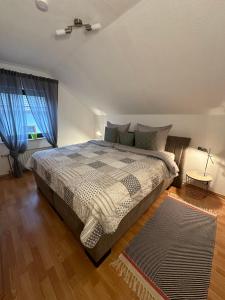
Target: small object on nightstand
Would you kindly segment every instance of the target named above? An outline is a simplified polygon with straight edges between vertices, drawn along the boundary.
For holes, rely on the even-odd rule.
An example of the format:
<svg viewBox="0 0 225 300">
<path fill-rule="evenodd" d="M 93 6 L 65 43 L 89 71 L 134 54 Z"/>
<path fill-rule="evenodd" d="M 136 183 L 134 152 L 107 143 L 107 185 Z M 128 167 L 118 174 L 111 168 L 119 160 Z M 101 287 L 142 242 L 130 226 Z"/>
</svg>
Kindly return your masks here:
<svg viewBox="0 0 225 300">
<path fill-rule="evenodd" d="M 96 135 L 97 139 L 101 139 L 102 138 L 102 134 L 100 130 L 98 130 L 97 132 L 96 130 Z"/>
<path fill-rule="evenodd" d="M 201 183 L 203 187 L 207 190 L 208 190 L 209 184 L 213 179 L 211 175 L 207 174 L 204 173 L 204 174 L 199 171 L 194 170 L 190 170 L 186 172 L 186 183 L 191 183 L 192 180 L 194 180 Z"/>
</svg>

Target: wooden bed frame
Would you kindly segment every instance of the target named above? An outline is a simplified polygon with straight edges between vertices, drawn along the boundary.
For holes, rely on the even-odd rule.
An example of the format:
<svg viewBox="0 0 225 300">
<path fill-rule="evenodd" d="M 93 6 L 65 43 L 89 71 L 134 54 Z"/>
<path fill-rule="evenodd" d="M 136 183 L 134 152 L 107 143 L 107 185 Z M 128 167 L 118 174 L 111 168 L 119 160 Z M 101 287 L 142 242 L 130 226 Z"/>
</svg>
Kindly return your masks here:
<svg viewBox="0 0 225 300">
<path fill-rule="evenodd" d="M 183 167 L 185 155 L 185 151 L 190 142 L 190 138 L 168 136 L 166 146 L 166 150 L 175 153 L 175 160 L 180 170 L 179 176 L 173 180 L 173 178 L 169 178 L 160 183 L 156 188 L 135 207 L 126 215 L 120 223 L 116 231 L 112 234 L 104 234 L 94 248 L 87 248 L 82 245 L 84 247 L 85 251 L 96 267 L 99 266 L 101 263 L 110 252 L 112 247 L 128 230 L 148 208 L 153 201 L 166 189 L 171 185 L 181 188 L 183 175 Z M 73 232 L 76 237 L 80 240 L 80 233 L 82 232 L 84 225 L 71 208 L 45 183 L 45 181 L 34 172 L 35 179 L 38 187 L 50 204 Z"/>
</svg>

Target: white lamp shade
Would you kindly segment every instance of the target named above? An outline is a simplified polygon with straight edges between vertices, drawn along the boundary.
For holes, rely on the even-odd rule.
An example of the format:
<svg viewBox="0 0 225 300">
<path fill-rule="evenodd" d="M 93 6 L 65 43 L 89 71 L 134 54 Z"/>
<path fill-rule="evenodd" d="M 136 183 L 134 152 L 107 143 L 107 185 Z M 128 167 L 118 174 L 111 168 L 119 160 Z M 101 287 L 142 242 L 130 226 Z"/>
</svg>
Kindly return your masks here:
<svg viewBox="0 0 225 300">
<path fill-rule="evenodd" d="M 101 137 L 102 135 L 101 131 L 97 130 L 99 131 L 96 131 L 96 135 L 97 137 Z"/>
<path fill-rule="evenodd" d="M 65 35 L 66 33 L 65 29 L 59 29 L 57 30 L 56 31 L 56 35 L 59 36 Z"/>
<path fill-rule="evenodd" d="M 96 23 L 96 24 L 91 25 L 91 29 L 93 30 L 97 30 L 101 29 L 101 24 L 100 23 Z"/>
</svg>

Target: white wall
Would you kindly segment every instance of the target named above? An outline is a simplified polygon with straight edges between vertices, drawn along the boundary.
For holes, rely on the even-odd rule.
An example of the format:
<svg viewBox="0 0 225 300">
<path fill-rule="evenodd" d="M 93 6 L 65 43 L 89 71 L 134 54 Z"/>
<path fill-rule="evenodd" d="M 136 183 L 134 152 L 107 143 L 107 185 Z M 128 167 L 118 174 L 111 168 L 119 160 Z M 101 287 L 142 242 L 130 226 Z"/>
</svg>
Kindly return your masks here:
<svg viewBox="0 0 225 300">
<path fill-rule="evenodd" d="M 58 118 L 58 145 L 61 146 L 70 144 L 75 143 L 83 142 L 90 139 L 94 137 L 95 121 L 95 115 L 84 105 L 77 100 L 63 82 L 59 81 L 59 95 Z M 36 76 L 52 77 L 51 75 L 41 71 L 13 64 L 2 62 L 0 60 L 0 68 L 3 68 L 31 74 L 38 75 Z M 9 173 L 9 165 L 6 157 L 1 157 L 8 153 L 8 151 L 4 144 L 0 142 L 0 176 Z M 45 139 L 39 139 L 35 141 L 29 141 L 28 148 L 40 148 L 49 145 Z"/>
<path fill-rule="evenodd" d="M 110 115 L 106 116 L 101 116 L 97 117 L 96 126 L 96 131 L 100 130 L 104 136 L 104 127 L 107 120 L 119 124 L 131 122 L 131 131 L 137 122 L 154 126 L 161 126 L 171 124 L 173 125 L 170 135 L 182 136 L 191 138 L 191 144 L 188 149 L 185 164 L 185 170 L 192 169 L 197 169 L 203 172 L 206 160 L 206 154 L 195 149 L 199 146 L 202 146 L 207 148 L 211 148 L 214 155 L 214 166 L 210 162 L 207 172 L 213 176 L 213 181 L 210 187 L 211 190 L 221 194 L 225 195 L 225 138 L 224 134 L 225 130 L 225 115 Z"/>
<path fill-rule="evenodd" d="M 70 90 L 61 82 L 59 85 L 59 96 L 58 119 L 58 145 L 60 146 L 82 142 L 86 141 L 94 137 L 95 131 L 95 114 L 84 105 L 76 99 L 74 97 Z"/>
</svg>

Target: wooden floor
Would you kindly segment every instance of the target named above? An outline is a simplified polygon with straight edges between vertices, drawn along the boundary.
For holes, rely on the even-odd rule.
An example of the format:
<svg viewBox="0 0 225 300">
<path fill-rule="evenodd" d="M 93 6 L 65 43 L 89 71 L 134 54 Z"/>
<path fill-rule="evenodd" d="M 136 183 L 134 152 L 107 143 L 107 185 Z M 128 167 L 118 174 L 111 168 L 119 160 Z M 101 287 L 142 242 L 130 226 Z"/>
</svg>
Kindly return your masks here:
<svg viewBox="0 0 225 300">
<path fill-rule="evenodd" d="M 0 179 L 0 299 L 39 299 L 57 299 L 61 300 L 74 299 L 84 300 L 95 299 L 137 299 L 124 282 L 117 275 L 109 265 L 141 228 L 146 221 L 153 215 L 167 194 L 167 191 L 158 199 L 154 203 L 145 214 L 114 247 L 111 254 L 98 269 L 93 266 L 72 234 L 42 196 L 37 192 L 35 183 L 31 173 L 26 173 L 22 179 Z M 178 190 L 170 188 L 169 192 L 174 193 L 188 201 L 205 208 L 215 210 L 218 214 L 218 219 L 216 243 L 209 295 L 210 300 L 225 299 L 225 209 L 224 200 L 214 195 L 209 195 L 203 199 L 200 190 L 188 186 Z"/>
</svg>

